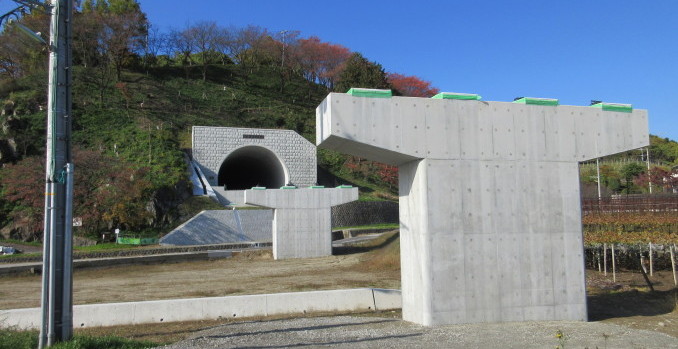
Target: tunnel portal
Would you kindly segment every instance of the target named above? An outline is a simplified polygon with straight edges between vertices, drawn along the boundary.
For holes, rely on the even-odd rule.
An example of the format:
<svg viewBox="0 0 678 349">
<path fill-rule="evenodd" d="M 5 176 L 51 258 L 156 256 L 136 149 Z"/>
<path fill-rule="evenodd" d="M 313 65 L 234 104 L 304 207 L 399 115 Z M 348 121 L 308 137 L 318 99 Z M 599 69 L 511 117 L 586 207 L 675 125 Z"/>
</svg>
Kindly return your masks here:
<svg viewBox="0 0 678 349">
<path fill-rule="evenodd" d="M 258 186 L 269 188 L 278 188 L 285 185 L 288 180 L 284 166 L 279 158 L 273 152 L 266 148 L 258 146 L 245 146 L 237 149 L 228 155 L 220 167 L 218 175 L 218 186 L 224 186 L 229 190 L 236 190 L 249 189 L 253 187 Z"/>
</svg>

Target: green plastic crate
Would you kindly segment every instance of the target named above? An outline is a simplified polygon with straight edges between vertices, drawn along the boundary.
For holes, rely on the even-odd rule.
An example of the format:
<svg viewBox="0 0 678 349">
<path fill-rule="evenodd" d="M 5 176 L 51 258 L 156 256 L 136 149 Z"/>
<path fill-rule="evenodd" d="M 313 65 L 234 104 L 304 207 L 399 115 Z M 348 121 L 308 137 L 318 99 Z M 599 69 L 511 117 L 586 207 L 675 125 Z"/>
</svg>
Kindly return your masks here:
<svg viewBox="0 0 678 349">
<path fill-rule="evenodd" d="M 482 96 L 475 94 L 458 93 L 448 92 L 441 92 L 430 98 L 437 99 L 447 99 L 468 100 L 480 100 Z"/>
<path fill-rule="evenodd" d="M 390 90 L 375 89 L 357 88 L 352 88 L 347 91 L 347 94 L 357 97 L 383 98 L 392 98 L 392 91 Z"/>
<path fill-rule="evenodd" d="M 149 238 L 127 237 L 119 237 L 116 240 L 117 245 L 118 244 L 133 245 L 147 245 L 158 244 L 159 239 L 157 238 Z"/>
<path fill-rule="evenodd" d="M 609 111 L 622 112 L 631 113 L 633 110 L 632 105 L 630 104 L 608 103 L 602 102 L 601 103 L 597 103 L 590 106 L 593 107 L 600 108 L 604 111 Z"/>
<path fill-rule="evenodd" d="M 523 97 L 512 102 L 515 103 L 534 105 L 553 106 L 558 106 L 559 104 L 559 100 L 557 99 L 543 98 Z"/>
</svg>

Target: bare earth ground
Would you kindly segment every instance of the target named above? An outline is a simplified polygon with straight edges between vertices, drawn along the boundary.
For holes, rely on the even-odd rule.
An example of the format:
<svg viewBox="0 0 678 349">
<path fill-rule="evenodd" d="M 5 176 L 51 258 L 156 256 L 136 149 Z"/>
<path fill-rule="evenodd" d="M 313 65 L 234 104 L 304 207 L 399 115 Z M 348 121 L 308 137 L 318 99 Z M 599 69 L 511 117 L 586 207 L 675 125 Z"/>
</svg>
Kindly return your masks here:
<svg viewBox="0 0 678 349">
<path fill-rule="evenodd" d="M 138 301 L 146 300 L 254 294 L 365 287 L 399 288 L 399 276 L 392 273 L 375 273 L 356 270 L 361 255 L 332 256 L 324 258 L 272 261 L 269 253 L 262 255 L 216 260 L 154 265 L 141 265 L 81 270 L 76 270 L 74 276 L 74 303 L 79 304 Z M 0 309 L 39 307 L 40 277 L 34 274 L 14 277 L 0 277 Z"/>
<path fill-rule="evenodd" d="M 382 253 L 399 248 L 395 235 L 391 234 L 373 242 L 377 246 L 365 247 L 349 247 L 336 250 L 334 256 L 320 258 L 273 260 L 270 251 L 245 252 L 229 259 L 149 265 L 138 265 L 91 269 L 76 269 L 74 273 L 74 304 L 106 303 L 179 298 L 256 294 L 364 287 L 400 288 L 399 258 L 391 253 L 385 257 Z M 0 309 L 40 307 L 41 276 L 37 275 L 0 276 Z M 387 244 L 387 248 L 378 248 Z"/>
<path fill-rule="evenodd" d="M 161 299 L 270 293 L 363 287 L 400 288 L 399 260 L 397 256 L 398 242 L 391 234 L 378 242 L 376 247 L 335 249 L 335 255 L 330 257 L 273 261 L 269 252 L 245 253 L 229 259 L 154 265 L 145 265 L 76 270 L 74 278 L 74 298 L 76 304 L 135 301 Z M 612 282 L 611 272 L 606 276 L 590 269 L 587 273 L 589 316 L 591 320 L 630 328 L 660 332 L 675 337 L 678 344 L 678 313 L 672 275 L 670 271 L 658 271 L 651 278 L 656 290 L 650 293 L 641 275 L 635 272 L 617 272 L 617 282 Z M 224 321 L 200 321 L 187 323 L 143 325 L 78 330 L 82 333 L 97 334 L 112 334 L 167 343 L 194 336 L 198 332 L 224 323 Z M 40 277 L 36 275 L 0 276 L 0 309 L 39 307 Z M 400 317 L 398 312 L 378 315 Z"/>
</svg>

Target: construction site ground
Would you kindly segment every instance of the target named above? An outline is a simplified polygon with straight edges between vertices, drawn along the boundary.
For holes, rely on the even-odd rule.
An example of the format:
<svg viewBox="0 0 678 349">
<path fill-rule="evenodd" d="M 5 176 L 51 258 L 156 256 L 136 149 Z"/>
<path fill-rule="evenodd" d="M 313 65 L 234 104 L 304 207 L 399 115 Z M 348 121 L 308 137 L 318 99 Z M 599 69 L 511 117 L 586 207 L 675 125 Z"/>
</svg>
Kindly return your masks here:
<svg viewBox="0 0 678 349">
<path fill-rule="evenodd" d="M 400 289 L 399 241 L 395 232 L 361 245 L 336 247 L 333 256 L 307 259 L 272 260 L 270 250 L 245 252 L 228 259 L 148 265 L 132 265 L 76 270 L 74 276 L 74 304 L 108 303 L 178 298 L 205 297 L 365 287 Z M 607 276 L 590 269 L 587 273 L 588 308 L 590 320 L 619 325 L 627 328 L 660 332 L 678 338 L 678 317 L 676 293 L 671 271 L 656 271 L 650 278 L 656 291 L 650 292 L 641 274 L 635 271 L 617 271 L 615 282 L 610 271 Z M 165 343 L 191 337 L 200 331 L 220 324 L 226 321 L 203 321 L 177 324 L 155 324 L 78 330 L 90 334 L 113 334 Z M 40 275 L 23 274 L 0 277 L 0 309 L 40 307 Z M 380 314 L 380 316 L 399 317 L 400 312 Z"/>
</svg>

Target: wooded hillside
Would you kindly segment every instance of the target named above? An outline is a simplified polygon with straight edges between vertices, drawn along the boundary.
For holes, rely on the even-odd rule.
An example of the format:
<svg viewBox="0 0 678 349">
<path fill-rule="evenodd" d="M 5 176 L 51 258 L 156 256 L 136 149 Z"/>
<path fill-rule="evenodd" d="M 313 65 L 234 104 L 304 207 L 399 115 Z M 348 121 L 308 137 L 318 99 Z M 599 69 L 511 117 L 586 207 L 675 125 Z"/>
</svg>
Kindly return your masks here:
<svg viewBox="0 0 678 349">
<path fill-rule="evenodd" d="M 430 97 L 439 91 L 429 83 L 415 76 L 385 71 L 381 65 L 346 47 L 295 31 L 273 32 L 258 26 L 222 27 L 213 22 L 199 22 L 162 33 L 150 23 L 136 0 L 86 0 L 78 10 L 73 21 L 73 142 L 76 167 L 76 192 L 75 215 L 84 219 L 79 234 L 95 236 L 115 228 L 157 235 L 178 224 L 186 211 L 182 206 L 190 196 L 182 152 L 190 146 L 190 128 L 195 125 L 282 128 L 294 130 L 313 142 L 315 135 L 315 108 L 330 91 L 345 92 L 349 87 L 390 88 L 397 95 Z M 48 52 L 44 46 L 24 38 L 13 24 L 5 24 L 0 35 L 0 183 L 0 237 L 32 240 L 41 239 L 43 202 L 47 67 Z M 327 151 L 319 151 L 320 175 L 359 185 L 364 199 L 397 199 L 397 168 Z M 610 193 L 642 192 L 646 181 L 639 177 L 648 170 L 637 167 L 627 170 L 610 165 L 602 178 Z M 678 162 L 678 143 L 653 137 L 650 152 L 652 162 L 665 172 L 650 171 L 650 180 L 662 181 Z M 20 17 L 19 22 L 37 32 L 48 33 L 49 16 L 37 9 Z M 637 154 L 629 153 L 605 161 L 629 161 L 643 165 Z M 591 182 L 590 172 L 584 167 L 583 181 Z M 672 189 L 663 182 L 655 188 Z"/>
</svg>

